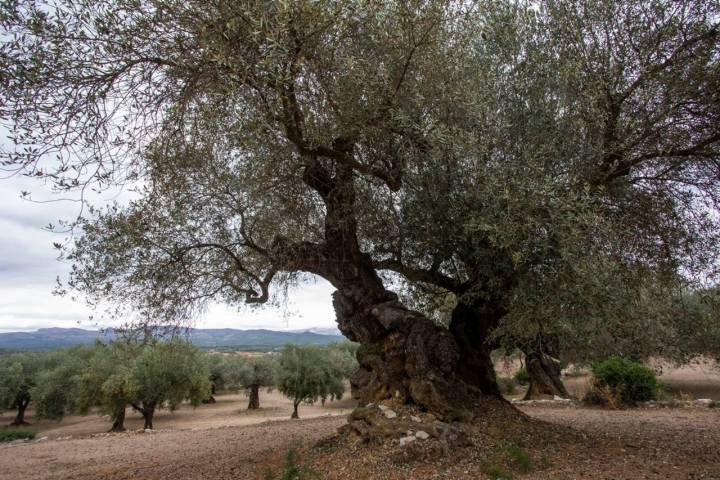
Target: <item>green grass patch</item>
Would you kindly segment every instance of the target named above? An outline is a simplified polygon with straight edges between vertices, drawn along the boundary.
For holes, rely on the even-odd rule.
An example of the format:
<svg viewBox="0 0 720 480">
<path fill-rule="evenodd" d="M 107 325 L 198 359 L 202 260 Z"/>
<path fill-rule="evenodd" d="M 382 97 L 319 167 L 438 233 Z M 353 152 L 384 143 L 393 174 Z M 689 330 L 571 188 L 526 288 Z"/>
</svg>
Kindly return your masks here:
<svg viewBox="0 0 720 480">
<path fill-rule="evenodd" d="M 309 467 L 299 463 L 299 457 L 297 451 L 294 449 L 290 449 L 286 455 L 282 470 L 279 474 L 279 476 L 275 476 L 274 472 L 270 469 L 266 470 L 265 475 L 265 480 L 275 480 L 276 478 L 279 480 L 319 480 L 320 476 L 317 471 Z"/>
<path fill-rule="evenodd" d="M 515 468 L 517 470 L 522 473 L 527 473 L 534 470 L 534 465 L 530 457 L 526 451 L 517 445 L 511 445 L 504 450 L 510 458 L 511 462 Z"/>
<path fill-rule="evenodd" d="M 26 439 L 28 440 L 32 439 L 36 436 L 36 432 L 33 430 L 28 428 L 10 427 L 0 428 L 0 442 L 10 442 L 16 440 Z"/>
<path fill-rule="evenodd" d="M 481 466 L 481 471 L 491 479 L 494 480 L 513 480 L 514 477 L 512 473 L 506 470 L 501 466 L 491 462 L 484 462 Z"/>
</svg>

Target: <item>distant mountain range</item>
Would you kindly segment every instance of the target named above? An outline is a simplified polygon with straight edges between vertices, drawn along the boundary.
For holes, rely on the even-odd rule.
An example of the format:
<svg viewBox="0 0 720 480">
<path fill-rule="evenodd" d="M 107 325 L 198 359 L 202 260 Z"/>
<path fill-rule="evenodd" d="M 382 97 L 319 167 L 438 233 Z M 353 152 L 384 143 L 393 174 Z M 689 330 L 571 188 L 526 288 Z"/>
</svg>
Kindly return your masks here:
<svg viewBox="0 0 720 480">
<path fill-rule="evenodd" d="M 229 329 L 191 329 L 187 330 L 188 337 L 194 344 L 202 348 L 215 349 L 260 350 L 272 350 L 289 343 L 300 345 L 322 345 L 345 340 L 336 329 L 313 328 L 297 331 L 277 331 L 262 329 L 247 330 Z M 11 350 L 15 351 L 30 350 L 47 350 L 95 343 L 97 338 L 102 341 L 108 341 L 114 338 L 115 334 L 112 330 L 98 331 L 75 328 L 45 328 L 32 332 L 16 332 L 0 333 L 0 350 Z"/>
</svg>

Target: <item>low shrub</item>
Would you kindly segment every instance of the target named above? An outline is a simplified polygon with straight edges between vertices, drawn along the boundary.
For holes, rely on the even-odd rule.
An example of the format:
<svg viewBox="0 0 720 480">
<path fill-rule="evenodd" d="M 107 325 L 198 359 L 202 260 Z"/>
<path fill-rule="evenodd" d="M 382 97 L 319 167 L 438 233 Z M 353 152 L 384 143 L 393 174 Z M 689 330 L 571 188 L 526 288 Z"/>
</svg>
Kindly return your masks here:
<svg viewBox="0 0 720 480">
<path fill-rule="evenodd" d="M 619 403 L 632 406 L 638 402 L 656 399 L 660 386 L 653 370 L 641 364 L 617 357 L 612 357 L 605 360 L 594 362 L 591 366 L 593 378 L 593 383 L 589 397 L 593 397 L 604 404 Z"/>
<path fill-rule="evenodd" d="M 708 404 L 709 409 L 710 408 L 715 408 L 720 409 L 720 401 L 715 400 Z"/>
<path fill-rule="evenodd" d="M 507 395 L 512 395 L 517 393 L 517 383 L 515 379 L 511 377 L 498 377 L 498 385 L 502 394 Z"/>
<path fill-rule="evenodd" d="M 514 477 L 512 473 L 506 470 L 502 466 L 489 462 L 484 462 L 481 466 L 481 470 L 485 475 L 494 480 L 513 480 Z"/>
<path fill-rule="evenodd" d="M 516 469 L 522 473 L 526 473 L 530 472 L 534 470 L 534 466 L 532 461 L 530 457 L 526 451 L 517 445 L 512 445 L 508 447 L 507 446 L 506 451 Z"/>
<path fill-rule="evenodd" d="M 530 378 L 526 368 L 522 367 L 515 373 L 514 378 L 518 384 L 522 385 L 526 385 L 530 383 Z"/>
<path fill-rule="evenodd" d="M 280 480 L 301 480 L 320 479 L 319 474 L 313 469 L 307 466 L 300 465 L 298 461 L 298 455 L 296 450 L 292 449 L 287 452 L 282 470 L 277 478 Z M 273 480 L 276 478 L 271 469 L 268 469 L 265 474 L 265 480 Z"/>
<path fill-rule="evenodd" d="M 26 428 L 5 427 L 0 429 L 0 442 L 8 442 L 16 440 L 26 439 L 29 440 L 34 438 L 36 434 L 36 431 Z"/>
</svg>

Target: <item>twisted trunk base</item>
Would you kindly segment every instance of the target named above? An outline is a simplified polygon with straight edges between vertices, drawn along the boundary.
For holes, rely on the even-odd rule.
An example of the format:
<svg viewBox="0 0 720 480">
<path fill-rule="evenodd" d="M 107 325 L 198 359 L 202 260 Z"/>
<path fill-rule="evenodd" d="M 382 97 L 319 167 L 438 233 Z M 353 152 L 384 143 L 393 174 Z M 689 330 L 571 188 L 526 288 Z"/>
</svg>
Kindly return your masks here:
<svg viewBox="0 0 720 480">
<path fill-rule="evenodd" d="M 560 362 L 556 359 L 547 354 L 543 353 L 532 352 L 526 355 L 526 367 L 529 378 L 529 387 L 524 398 L 526 400 L 542 398 L 546 396 L 569 398 L 569 394 L 566 389 L 561 379 L 561 369 Z"/>
<path fill-rule="evenodd" d="M 399 406 L 411 406 L 444 422 L 471 422 L 484 416 L 489 409 L 500 409 L 512 414 L 521 414 L 500 396 L 489 353 L 472 349 L 469 340 L 461 344 L 455 335 L 459 335 L 463 329 L 452 332 L 436 325 L 428 318 L 403 306 L 393 293 L 384 290 L 374 298 L 356 291 L 347 290 L 334 292 L 333 300 L 340 330 L 350 339 L 361 343 L 358 353 L 359 370 L 351 379 L 353 394 L 359 401 L 361 407 L 382 402 Z"/>
</svg>

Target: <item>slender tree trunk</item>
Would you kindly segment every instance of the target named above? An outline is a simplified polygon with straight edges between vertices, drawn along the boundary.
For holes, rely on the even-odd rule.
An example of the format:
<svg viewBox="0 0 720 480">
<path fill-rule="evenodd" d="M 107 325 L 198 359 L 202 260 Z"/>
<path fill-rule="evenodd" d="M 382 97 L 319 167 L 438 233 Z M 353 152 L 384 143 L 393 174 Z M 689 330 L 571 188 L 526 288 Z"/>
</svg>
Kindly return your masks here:
<svg viewBox="0 0 720 480">
<path fill-rule="evenodd" d="M 252 410 L 260 408 L 259 397 L 259 385 L 255 384 L 250 385 L 250 391 L 248 409 Z"/>
<path fill-rule="evenodd" d="M 155 409 L 155 405 L 145 406 L 141 412 L 143 416 L 144 420 L 144 429 L 148 430 L 153 430 L 153 420 Z"/>
<path fill-rule="evenodd" d="M 298 411 L 298 407 L 300 402 L 296 400 L 294 400 L 293 405 L 293 411 L 291 415 L 291 419 L 299 419 Z"/>
<path fill-rule="evenodd" d="M 545 396 L 556 396 L 568 399 L 569 395 L 561 379 L 561 369 L 559 361 L 546 353 L 532 352 L 526 354 L 525 363 L 529 378 L 529 386 L 524 399 L 528 400 L 541 398 Z"/>
<path fill-rule="evenodd" d="M 123 407 L 118 408 L 116 412 L 114 412 L 113 417 L 113 422 L 110 432 L 121 432 L 125 431 L 124 423 L 126 411 L 125 405 L 121 406 Z"/>
<path fill-rule="evenodd" d="M 29 423 L 25 421 L 25 413 L 28 406 L 30 402 L 30 398 L 24 398 L 16 402 L 17 406 L 17 412 L 16 416 L 14 420 L 11 424 L 13 426 L 18 426 L 29 425 Z"/>
</svg>

